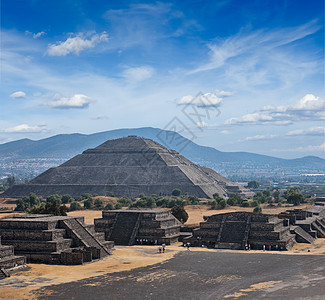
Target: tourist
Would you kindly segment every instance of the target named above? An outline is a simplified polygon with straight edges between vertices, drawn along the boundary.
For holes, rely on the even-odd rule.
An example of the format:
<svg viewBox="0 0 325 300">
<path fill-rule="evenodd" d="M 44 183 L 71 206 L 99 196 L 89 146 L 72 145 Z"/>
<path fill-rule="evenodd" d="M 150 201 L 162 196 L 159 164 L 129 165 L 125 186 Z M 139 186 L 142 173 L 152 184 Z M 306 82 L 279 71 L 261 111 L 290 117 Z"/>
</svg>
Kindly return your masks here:
<svg viewBox="0 0 325 300">
<path fill-rule="evenodd" d="M 162 244 L 162 252 L 165 253 L 165 249 L 166 245 L 164 244 Z"/>
<path fill-rule="evenodd" d="M 190 244 L 189 241 L 186 245 L 188 252 L 190 249 Z"/>
</svg>

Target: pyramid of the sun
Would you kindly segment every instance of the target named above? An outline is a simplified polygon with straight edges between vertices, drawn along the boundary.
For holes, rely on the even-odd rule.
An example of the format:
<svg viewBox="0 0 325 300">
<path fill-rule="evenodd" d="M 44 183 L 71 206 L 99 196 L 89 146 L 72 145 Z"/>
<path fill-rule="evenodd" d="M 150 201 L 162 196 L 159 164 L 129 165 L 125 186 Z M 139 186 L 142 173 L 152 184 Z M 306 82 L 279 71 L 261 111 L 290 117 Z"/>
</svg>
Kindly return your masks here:
<svg viewBox="0 0 325 300">
<path fill-rule="evenodd" d="M 71 159 L 59 166 L 48 170 L 32 180 L 28 184 L 16 185 L 5 192 L 1 197 L 19 197 L 27 195 L 32 192 L 44 197 L 53 194 L 69 194 L 73 197 L 77 197 L 84 193 L 103 195 L 128 196 L 134 197 L 142 193 L 149 195 L 153 194 L 162 195 L 170 195 L 173 189 L 178 188 L 184 193 L 192 194 L 201 197 L 211 197 L 215 193 L 225 197 L 233 192 L 246 193 L 245 189 L 227 179 L 211 169 L 196 165 L 175 151 L 168 149 L 152 140 L 133 136 L 129 136 L 124 138 L 109 140 L 93 149 L 89 149 Z"/>
</svg>

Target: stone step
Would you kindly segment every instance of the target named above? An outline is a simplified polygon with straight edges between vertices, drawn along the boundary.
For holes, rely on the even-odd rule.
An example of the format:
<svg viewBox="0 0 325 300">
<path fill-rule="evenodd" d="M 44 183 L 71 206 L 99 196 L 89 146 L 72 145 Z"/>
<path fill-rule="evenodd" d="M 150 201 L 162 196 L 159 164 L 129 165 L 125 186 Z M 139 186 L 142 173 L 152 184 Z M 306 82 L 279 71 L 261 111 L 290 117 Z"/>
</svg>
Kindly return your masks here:
<svg viewBox="0 0 325 300">
<path fill-rule="evenodd" d="M 19 253 L 21 251 L 42 252 L 48 253 L 60 251 L 71 247 L 72 245 L 72 240 L 70 239 L 59 239 L 61 240 L 53 241 L 33 241 L 33 242 L 25 240 L 4 240 L 2 243 L 5 245 L 12 245 L 14 248 L 15 253 Z"/>
<path fill-rule="evenodd" d="M 7 257 L 0 260 L 0 268 L 9 269 L 10 269 L 14 268 L 18 266 L 25 265 L 25 257 L 21 256 L 10 256 L 12 257 Z"/>
<path fill-rule="evenodd" d="M 313 243 L 315 239 L 307 232 L 300 227 L 298 226 L 292 226 L 291 230 L 292 232 L 292 233 L 296 234 L 296 241 L 302 243 Z"/>
</svg>

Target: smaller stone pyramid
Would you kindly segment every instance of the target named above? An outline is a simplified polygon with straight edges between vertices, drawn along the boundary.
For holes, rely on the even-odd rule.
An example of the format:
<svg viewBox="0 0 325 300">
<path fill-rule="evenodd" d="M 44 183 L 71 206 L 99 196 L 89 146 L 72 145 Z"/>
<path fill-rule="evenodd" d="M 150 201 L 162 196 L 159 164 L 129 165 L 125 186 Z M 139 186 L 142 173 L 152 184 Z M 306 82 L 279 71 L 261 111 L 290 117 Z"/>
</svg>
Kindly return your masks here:
<svg viewBox="0 0 325 300">
<path fill-rule="evenodd" d="M 74 197 L 78 197 L 84 193 L 103 195 L 127 196 L 134 197 L 142 193 L 149 195 L 153 194 L 162 195 L 170 195 L 174 188 L 179 188 L 182 192 L 203 197 L 211 197 L 215 192 L 224 197 L 234 192 L 242 194 L 249 192 L 242 187 L 232 182 L 211 169 L 197 165 L 187 159 L 175 151 L 167 148 L 152 140 L 135 136 L 129 136 L 124 138 L 109 140 L 93 149 L 89 149 L 69 160 L 58 167 L 49 169 L 26 184 L 14 186 L 3 193 L 1 197 L 19 197 L 27 195 L 32 192 L 44 197 L 53 194 L 69 194 Z"/>
</svg>

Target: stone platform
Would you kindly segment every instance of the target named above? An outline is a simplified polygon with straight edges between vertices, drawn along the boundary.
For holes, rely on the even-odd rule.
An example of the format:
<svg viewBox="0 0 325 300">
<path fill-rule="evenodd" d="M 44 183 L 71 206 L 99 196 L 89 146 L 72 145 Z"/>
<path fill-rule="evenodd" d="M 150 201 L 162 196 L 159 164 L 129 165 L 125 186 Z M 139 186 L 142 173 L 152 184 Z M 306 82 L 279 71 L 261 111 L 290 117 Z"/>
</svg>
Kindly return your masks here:
<svg viewBox="0 0 325 300">
<path fill-rule="evenodd" d="M 105 233 L 105 238 L 107 241 L 111 240 L 117 245 L 150 244 L 164 244 L 168 245 L 172 243 L 177 242 L 180 234 L 181 223 L 172 215 L 168 211 L 162 210 L 118 210 L 114 211 L 102 211 L 102 219 L 94 219 L 96 233 L 97 232 Z"/>
<path fill-rule="evenodd" d="M 105 241 L 104 234 L 96 233 L 93 226 L 89 225 L 85 225 L 83 217 L 72 217 L 41 215 L 26 215 L 7 219 L 0 220 L 0 234 L 4 245 L 13 246 L 15 253 L 24 256 L 28 262 L 52 264 L 82 264 L 85 262 L 89 262 L 95 259 L 99 259 L 110 254 L 109 250 L 113 247 L 114 243 Z"/>
<path fill-rule="evenodd" d="M 251 249 L 263 249 L 263 248 L 275 250 L 288 250 L 295 244 L 295 235 L 291 234 L 288 220 L 279 219 L 276 215 L 269 215 L 257 213 L 243 212 L 234 212 L 232 213 L 218 214 L 210 216 L 206 221 L 200 223 L 200 228 L 194 230 L 192 238 L 185 238 L 183 242 L 189 242 L 193 246 L 206 246 L 211 248 L 228 249 L 245 249 L 245 245 L 250 245 Z"/>
</svg>

